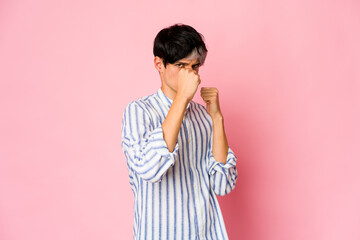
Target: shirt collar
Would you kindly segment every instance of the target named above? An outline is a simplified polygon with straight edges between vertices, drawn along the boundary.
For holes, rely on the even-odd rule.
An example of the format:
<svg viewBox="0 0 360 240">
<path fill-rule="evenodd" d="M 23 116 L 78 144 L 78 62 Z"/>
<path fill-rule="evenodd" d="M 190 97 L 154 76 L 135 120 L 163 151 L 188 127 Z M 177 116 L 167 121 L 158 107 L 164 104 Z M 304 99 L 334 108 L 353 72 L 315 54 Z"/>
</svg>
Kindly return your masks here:
<svg viewBox="0 0 360 240">
<path fill-rule="evenodd" d="M 160 87 L 159 90 L 157 92 L 158 97 L 159 97 L 163 104 L 165 104 L 170 110 L 170 108 L 172 104 L 173 100 L 167 97 L 161 89 Z M 187 106 L 186 110 L 188 110 L 190 106 L 190 101 Z"/>
</svg>

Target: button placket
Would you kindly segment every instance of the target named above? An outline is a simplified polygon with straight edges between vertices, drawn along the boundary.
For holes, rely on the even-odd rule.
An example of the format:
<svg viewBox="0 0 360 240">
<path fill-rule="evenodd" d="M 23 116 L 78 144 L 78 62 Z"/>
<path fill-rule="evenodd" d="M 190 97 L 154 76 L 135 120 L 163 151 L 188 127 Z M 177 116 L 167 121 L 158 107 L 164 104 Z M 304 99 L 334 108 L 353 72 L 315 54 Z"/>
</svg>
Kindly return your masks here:
<svg viewBox="0 0 360 240">
<path fill-rule="evenodd" d="M 202 201 L 201 203 L 201 185 L 198 177 L 196 173 L 196 154 L 194 151 L 191 151 L 193 155 L 192 154 L 192 158 L 190 162 L 191 167 L 195 170 L 194 172 L 193 179 L 194 180 L 193 185 L 194 189 L 196 193 L 196 197 L 200 200 L 195 202 L 196 207 L 194 211 L 197 211 L 198 221 L 199 219 L 198 226 L 198 231 L 197 235 L 201 240 L 203 236 L 204 237 L 205 226 L 203 225 L 205 222 L 205 212 L 204 206 Z M 189 117 L 188 111 L 187 109 L 185 119 L 188 132 L 188 138 L 187 140 L 189 144 L 189 151 L 191 148 L 191 150 L 195 149 L 195 144 L 198 144 L 197 143 L 193 141 L 194 137 L 193 126 L 192 128 L 192 123 Z"/>
</svg>

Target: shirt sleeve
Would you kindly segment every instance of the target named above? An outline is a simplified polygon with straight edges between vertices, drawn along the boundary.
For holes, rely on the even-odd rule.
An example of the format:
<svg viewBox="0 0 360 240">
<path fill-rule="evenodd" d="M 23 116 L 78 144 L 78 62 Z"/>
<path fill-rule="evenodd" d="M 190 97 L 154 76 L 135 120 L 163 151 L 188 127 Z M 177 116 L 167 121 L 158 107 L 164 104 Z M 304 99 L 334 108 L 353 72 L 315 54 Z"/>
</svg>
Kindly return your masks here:
<svg viewBox="0 0 360 240">
<path fill-rule="evenodd" d="M 210 182 L 213 191 L 218 195 L 225 195 L 232 191 L 235 187 L 235 185 L 237 178 L 237 173 L 236 164 L 237 158 L 229 146 L 226 163 L 224 164 L 220 162 L 216 161 L 211 151 L 210 152 L 208 170 L 209 168 Z"/>
<path fill-rule="evenodd" d="M 168 148 L 164 139 L 161 125 L 157 127 L 155 127 L 153 122 L 149 115 L 142 106 L 135 102 L 131 102 L 126 108 L 124 112 L 122 127 L 122 146 L 127 162 L 128 169 L 133 171 L 144 180 L 151 182 L 159 182 L 170 167 L 174 165 L 176 157 L 178 153 L 178 144 L 177 142 L 173 152 L 169 152 Z"/>
</svg>

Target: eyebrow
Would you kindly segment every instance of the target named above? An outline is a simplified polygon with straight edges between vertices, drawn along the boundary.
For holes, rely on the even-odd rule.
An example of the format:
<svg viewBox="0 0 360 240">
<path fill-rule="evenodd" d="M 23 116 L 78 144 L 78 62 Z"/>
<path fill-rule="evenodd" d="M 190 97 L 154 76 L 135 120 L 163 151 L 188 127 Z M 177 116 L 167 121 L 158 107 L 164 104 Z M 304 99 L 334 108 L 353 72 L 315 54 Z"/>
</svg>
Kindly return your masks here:
<svg viewBox="0 0 360 240">
<path fill-rule="evenodd" d="M 175 63 L 178 64 L 189 65 L 189 63 L 185 63 L 185 62 L 184 62 L 179 61 Z M 200 61 L 197 62 L 191 66 L 198 65 L 200 64 Z"/>
</svg>

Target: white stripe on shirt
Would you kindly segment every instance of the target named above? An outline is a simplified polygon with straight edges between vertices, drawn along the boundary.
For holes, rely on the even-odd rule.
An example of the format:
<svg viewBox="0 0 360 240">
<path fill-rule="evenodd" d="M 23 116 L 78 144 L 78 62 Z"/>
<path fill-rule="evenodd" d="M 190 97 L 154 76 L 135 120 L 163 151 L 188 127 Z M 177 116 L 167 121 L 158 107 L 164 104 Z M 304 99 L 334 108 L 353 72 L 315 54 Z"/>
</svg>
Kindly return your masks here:
<svg viewBox="0 0 360 240">
<path fill-rule="evenodd" d="M 164 140 L 161 126 L 173 102 L 159 89 L 156 93 L 132 102 L 125 107 L 122 126 L 122 147 L 126 157 L 129 174 L 130 185 L 134 195 L 134 239 L 212 239 L 216 240 L 228 238 L 221 211 L 215 195 L 225 195 L 234 189 L 237 178 L 236 157 L 229 147 L 226 165 L 216 161 L 212 154 L 212 120 L 205 107 L 192 101 L 188 104 L 174 151 L 170 153 Z"/>
</svg>

